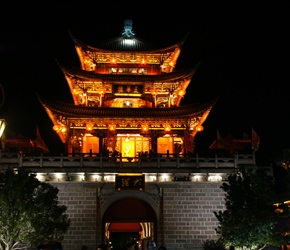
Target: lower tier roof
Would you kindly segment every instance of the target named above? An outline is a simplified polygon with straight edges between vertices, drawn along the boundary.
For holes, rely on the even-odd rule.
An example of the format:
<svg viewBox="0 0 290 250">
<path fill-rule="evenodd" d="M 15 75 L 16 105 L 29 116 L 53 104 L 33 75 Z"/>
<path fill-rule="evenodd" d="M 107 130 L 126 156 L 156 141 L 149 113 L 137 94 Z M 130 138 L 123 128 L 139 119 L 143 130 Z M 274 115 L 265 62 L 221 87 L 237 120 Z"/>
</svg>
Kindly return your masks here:
<svg viewBox="0 0 290 250">
<path fill-rule="evenodd" d="M 127 108 L 105 107 L 98 107 L 78 106 L 73 104 L 57 101 L 50 101 L 38 96 L 40 102 L 44 108 L 50 110 L 52 113 L 68 117 L 81 118 L 97 118 L 144 118 L 151 117 L 162 118 L 185 117 L 191 117 L 199 115 L 212 109 L 218 99 L 218 97 L 203 103 L 194 103 L 187 105 L 182 105 L 177 107 L 163 108 Z"/>
</svg>

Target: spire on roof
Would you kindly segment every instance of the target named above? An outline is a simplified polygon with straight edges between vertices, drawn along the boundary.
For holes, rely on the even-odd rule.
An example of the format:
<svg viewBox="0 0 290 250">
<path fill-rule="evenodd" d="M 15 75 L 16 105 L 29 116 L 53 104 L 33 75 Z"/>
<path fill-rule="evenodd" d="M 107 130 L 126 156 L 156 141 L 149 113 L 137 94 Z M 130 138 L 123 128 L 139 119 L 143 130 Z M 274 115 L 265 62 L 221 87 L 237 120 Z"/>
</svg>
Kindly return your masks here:
<svg viewBox="0 0 290 250">
<path fill-rule="evenodd" d="M 124 36 L 127 38 L 131 38 L 131 37 L 135 36 L 135 34 L 132 29 L 132 25 L 133 21 L 129 19 L 126 19 L 124 22 L 124 30 L 122 34 Z"/>
</svg>

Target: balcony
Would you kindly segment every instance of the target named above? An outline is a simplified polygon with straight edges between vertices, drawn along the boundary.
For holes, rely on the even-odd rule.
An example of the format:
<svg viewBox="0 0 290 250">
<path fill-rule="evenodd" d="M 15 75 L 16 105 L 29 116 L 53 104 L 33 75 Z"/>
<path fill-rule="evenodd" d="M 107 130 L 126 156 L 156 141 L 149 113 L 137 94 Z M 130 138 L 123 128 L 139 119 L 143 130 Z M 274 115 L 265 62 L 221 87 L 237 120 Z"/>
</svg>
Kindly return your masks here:
<svg viewBox="0 0 290 250">
<path fill-rule="evenodd" d="M 164 173 L 169 173 L 175 175 L 189 175 L 211 173 L 222 173 L 226 174 L 236 172 L 241 166 L 248 167 L 255 167 L 255 154 L 236 154 L 231 157 L 218 157 L 216 154 L 213 158 L 208 157 L 190 156 L 171 154 L 158 154 L 151 156 L 143 156 L 126 158 L 121 156 L 113 157 L 104 157 L 102 154 L 98 155 L 90 153 L 75 155 L 69 155 L 49 156 L 45 155 L 35 156 L 26 156 L 21 154 L 5 153 L 0 151 L 0 164 L 1 168 L 26 168 L 33 172 L 46 174 L 49 173 L 58 173 L 73 174 L 81 172 L 89 174 L 90 173 L 141 173 L 145 174 Z"/>
</svg>

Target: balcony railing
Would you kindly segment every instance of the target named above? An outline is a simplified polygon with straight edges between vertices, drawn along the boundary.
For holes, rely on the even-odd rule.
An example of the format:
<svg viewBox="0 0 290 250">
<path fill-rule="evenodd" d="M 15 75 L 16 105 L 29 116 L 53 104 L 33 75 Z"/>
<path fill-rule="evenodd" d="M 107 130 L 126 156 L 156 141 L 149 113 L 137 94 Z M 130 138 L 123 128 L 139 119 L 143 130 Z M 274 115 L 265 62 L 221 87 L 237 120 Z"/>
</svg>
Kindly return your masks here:
<svg viewBox="0 0 290 250">
<path fill-rule="evenodd" d="M 213 157 L 199 157 L 199 155 L 190 156 L 171 154 L 156 154 L 151 156 L 147 155 L 141 155 L 138 157 L 123 157 L 120 155 L 115 157 L 111 156 L 103 156 L 102 154 L 84 153 L 77 155 L 66 155 L 52 156 L 48 155 L 32 156 L 26 156 L 21 154 L 5 153 L 0 151 L 0 167 L 21 167 L 33 169 L 39 169 L 36 171 L 42 171 L 41 168 L 54 168 L 55 171 L 63 171 L 60 169 L 70 169 L 70 171 L 76 171 L 84 168 L 94 170 L 110 172 L 122 172 L 121 168 L 125 171 L 129 169 L 136 172 L 146 172 L 156 171 L 156 169 L 163 170 L 169 172 L 198 172 L 198 169 L 214 169 L 218 170 L 225 169 L 235 169 L 241 166 L 255 166 L 255 154 L 236 154 L 230 157 L 219 157 L 216 155 Z"/>
</svg>

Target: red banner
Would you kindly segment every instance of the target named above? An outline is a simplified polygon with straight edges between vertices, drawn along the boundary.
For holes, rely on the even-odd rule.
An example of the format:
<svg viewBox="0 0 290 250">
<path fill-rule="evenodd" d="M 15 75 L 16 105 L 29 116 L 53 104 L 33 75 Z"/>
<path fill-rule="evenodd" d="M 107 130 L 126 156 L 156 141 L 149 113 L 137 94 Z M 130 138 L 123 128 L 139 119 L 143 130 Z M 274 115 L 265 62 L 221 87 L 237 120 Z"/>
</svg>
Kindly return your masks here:
<svg viewBox="0 0 290 250">
<path fill-rule="evenodd" d="M 259 135 L 252 129 L 252 148 L 255 152 L 256 151 L 259 149 L 260 139 Z"/>
<path fill-rule="evenodd" d="M 191 134 L 190 136 L 190 133 L 185 130 L 184 131 L 184 136 L 183 145 L 184 149 L 192 153 L 194 152 L 194 148 L 193 144 L 194 138 Z"/>
<path fill-rule="evenodd" d="M 40 134 L 40 132 L 38 126 L 36 128 L 36 138 L 35 143 L 37 148 L 42 149 L 44 153 L 49 153 L 49 150 L 47 146 L 43 140 Z"/>
</svg>

